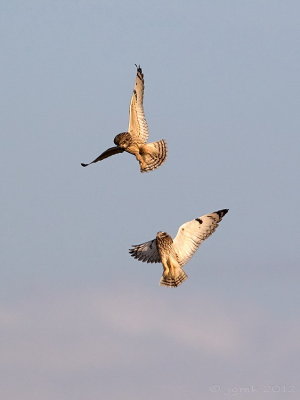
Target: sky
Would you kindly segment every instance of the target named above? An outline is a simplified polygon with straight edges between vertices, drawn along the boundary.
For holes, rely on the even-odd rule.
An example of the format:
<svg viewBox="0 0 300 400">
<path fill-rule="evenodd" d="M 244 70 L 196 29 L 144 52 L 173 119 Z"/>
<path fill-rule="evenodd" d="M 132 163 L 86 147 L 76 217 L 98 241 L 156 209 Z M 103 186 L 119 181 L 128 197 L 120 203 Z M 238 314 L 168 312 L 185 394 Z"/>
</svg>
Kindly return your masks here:
<svg viewBox="0 0 300 400">
<path fill-rule="evenodd" d="M 221 399 L 299 399 L 299 379 L 300 326 L 299 313 L 299 110 L 299 1 L 249 0 L 124 1 L 116 0 L 0 1 L 1 85 L 1 191 L 0 388 L 1 398 L 12 400 L 104 400 Z M 230 208 L 217 230 L 200 248 L 185 268 L 189 279 L 176 289 L 160 288 L 161 265 L 137 262 L 127 253 L 131 245 L 151 240 L 160 229 L 174 236 L 182 223 L 222 208 Z M 128 128 L 128 108 L 136 72 L 135 63 L 142 66 L 145 78 L 144 107 L 152 141 L 165 138 L 168 144 L 168 160 L 158 169 L 146 174 L 140 174 L 138 163 L 132 155 L 123 153 L 83 169 L 79 163 L 90 161 L 113 144 L 113 137 Z"/>
</svg>

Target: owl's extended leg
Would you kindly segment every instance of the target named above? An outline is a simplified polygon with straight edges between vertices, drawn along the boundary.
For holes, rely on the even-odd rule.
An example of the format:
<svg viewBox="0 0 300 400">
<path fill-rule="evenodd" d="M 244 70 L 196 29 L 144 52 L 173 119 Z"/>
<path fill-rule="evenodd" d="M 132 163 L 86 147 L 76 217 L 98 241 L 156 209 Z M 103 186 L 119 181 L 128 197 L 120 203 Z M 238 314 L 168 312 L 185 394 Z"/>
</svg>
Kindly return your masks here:
<svg viewBox="0 0 300 400">
<path fill-rule="evenodd" d="M 177 261 L 173 260 L 173 262 L 171 258 L 166 259 L 168 260 L 162 260 L 162 264 L 164 269 L 162 277 L 160 280 L 160 285 L 165 286 L 172 287 L 176 287 L 180 285 L 186 278 L 187 280 L 187 275 L 183 269 L 180 266 Z"/>
<path fill-rule="evenodd" d="M 165 257 L 161 260 L 163 268 L 163 272 L 162 276 L 165 278 L 167 278 L 169 274 L 170 270 L 168 262 L 168 258 Z"/>
<path fill-rule="evenodd" d="M 132 144 L 126 148 L 126 151 L 129 153 L 134 155 L 139 163 L 140 164 L 141 172 L 144 172 L 141 170 L 147 167 L 147 165 L 141 153 L 140 152 L 140 145 L 135 143 Z"/>
<path fill-rule="evenodd" d="M 140 153 L 135 153 L 135 156 L 138 161 L 139 161 L 140 167 L 141 172 L 142 172 L 146 171 L 147 167 L 147 164 L 144 159 Z"/>
</svg>

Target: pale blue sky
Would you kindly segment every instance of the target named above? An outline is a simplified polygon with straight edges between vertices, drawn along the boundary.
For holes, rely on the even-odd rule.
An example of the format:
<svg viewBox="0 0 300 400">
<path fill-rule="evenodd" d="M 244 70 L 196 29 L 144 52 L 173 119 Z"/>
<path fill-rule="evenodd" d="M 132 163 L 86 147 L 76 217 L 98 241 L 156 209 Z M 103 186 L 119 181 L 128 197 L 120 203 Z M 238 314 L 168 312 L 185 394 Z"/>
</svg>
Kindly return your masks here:
<svg viewBox="0 0 300 400">
<path fill-rule="evenodd" d="M 91 1 L 2 1 L 0 5 L 1 77 L 1 171 L 2 188 L 0 324 L 1 334 L 0 381 L 1 398 L 12 400 L 90 400 L 211 399 L 250 398 L 254 400 L 299 398 L 299 263 L 299 29 L 300 2 L 271 0 L 235 1 Z M 158 286 L 162 267 L 138 262 L 128 255 L 129 245 L 152 239 L 160 229 L 175 235 L 179 224 L 220 208 L 230 209 L 217 231 L 201 248 L 186 267 L 189 279 L 175 291 Z M 113 145 L 114 135 L 127 129 L 129 103 L 135 75 L 135 62 L 143 67 L 146 85 L 144 106 L 152 140 L 166 139 L 169 149 L 168 160 L 160 169 L 142 175 L 133 156 L 121 154 L 85 169 L 79 166 Z"/>
</svg>

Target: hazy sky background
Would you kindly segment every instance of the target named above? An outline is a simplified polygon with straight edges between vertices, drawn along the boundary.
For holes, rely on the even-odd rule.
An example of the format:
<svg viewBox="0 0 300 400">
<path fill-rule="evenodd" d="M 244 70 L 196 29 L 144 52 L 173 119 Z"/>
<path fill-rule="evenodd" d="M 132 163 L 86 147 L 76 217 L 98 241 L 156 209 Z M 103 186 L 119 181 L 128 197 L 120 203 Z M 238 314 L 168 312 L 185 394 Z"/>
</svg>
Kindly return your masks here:
<svg viewBox="0 0 300 400">
<path fill-rule="evenodd" d="M 15 400 L 74 400 L 251 399 L 300 399 L 299 374 L 300 331 L 299 310 L 299 31 L 300 2 L 296 1 L 260 0 L 151 1 L 91 0 L 32 1 L 1 0 L 0 4 L 1 78 L 1 302 L 0 399 Z M 129 245 L 152 239 L 160 229 L 174 235 L 183 222 L 222 208 L 230 209 L 217 231 L 200 249 L 186 267 L 189 278 L 181 287 L 171 290 L 158 286 L 162 266 L 141 263 L 128 256 Z M 136 71 L 135 62 L 143 67 L 146 85 L 144 106 L 152 140 L 167 139 L 169 150 L 167 162 L 155 172 L 141 175 L 135 158 L 128 154 L 121 154 L 85 169 L 80 166 L 113 145 L 114 136 L 128 128 L 128 108 Z"/>
</svg>

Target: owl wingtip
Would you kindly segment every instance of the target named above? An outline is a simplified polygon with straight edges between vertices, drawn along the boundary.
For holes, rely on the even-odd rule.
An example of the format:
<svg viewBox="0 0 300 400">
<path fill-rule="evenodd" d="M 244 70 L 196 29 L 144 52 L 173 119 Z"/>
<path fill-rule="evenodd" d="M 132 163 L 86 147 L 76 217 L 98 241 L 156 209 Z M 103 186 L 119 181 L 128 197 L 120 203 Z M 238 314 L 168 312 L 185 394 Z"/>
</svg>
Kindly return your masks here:
<svg viewBox="0 0 300 400">
<path fill-rule="evenodd" d="M 136 69 L 137 67 L 137 72 L 142 74 L 142 69 L 140 65 L 141 64 L 135 64 Z"/>
<path fill-rule="evenodd" d="M 220 210 L 216 211 L 216 212 L 219 216 L 221 218 L 227 214 L 229 210 L 230 209 L 224 209 Z"/>
</svg>

